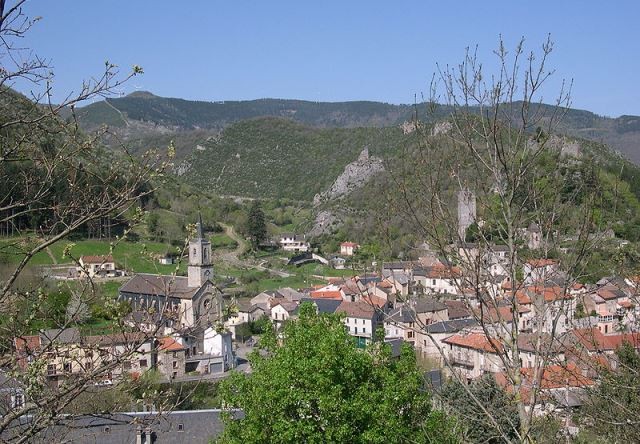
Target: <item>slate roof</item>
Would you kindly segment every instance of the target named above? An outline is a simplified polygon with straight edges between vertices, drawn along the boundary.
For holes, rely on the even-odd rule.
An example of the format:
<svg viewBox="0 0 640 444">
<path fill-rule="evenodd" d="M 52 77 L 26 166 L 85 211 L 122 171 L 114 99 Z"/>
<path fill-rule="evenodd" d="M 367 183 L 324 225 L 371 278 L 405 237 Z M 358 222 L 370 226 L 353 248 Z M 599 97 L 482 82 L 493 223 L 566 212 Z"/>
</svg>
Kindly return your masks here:
<svg viewBox="0 0 640 444">
<path fill-rule="evenodd" d="M 424 297 L 412 301 L 412 307 L 416 313 L 421 313 L 434 312 L 448 309 L 446 305 L 432 298 Z"/>
<path fill-rule="evenodd" d="M 76 343 L 80 342 L 81 337 L 79 329 L 73 328 L 67 328 L 65 329 L 54 329 L 44 330 L 40 332 L 40 338 L 41 342 L 45 345 L 54 342 L 61 344 L 70 343 Z"/>
<path fill-rule="evenodd" d="M 307 302 L 309 302 L 316 305 L 318 313 L 335 313 L 336 309 L 339 307 L 343 300 L 338 300 L 319 298 L 301 298 L 300 304 Z"/>
<path fill-rule="evenodd" d="M 472 315 L 466 306 L 465 301 L 451 300 L 445 300 L 444 303 L 447 308 L 448 312 L 448 316 L 450 320 L 468 318 Z"/>
<path fill-rule="evenodd" d="M 408 307 L 400 306 L 400 307 L 391 312 L 387 317 L 387 322 L 398 323 L 402 323 L 407 324 L 411 322 L 416 322 L 416 318 L 415 313 L 412 309 Z"/>
<path fill-rule="evenodd" d="M 145 442 L 187 444 L 187 443 L 204 444 L 211 442 L 223 432 L 223 424 L 221 416 L 222 411 L 217 409 L 206 410 L 178 411 L 157 413 L 141 412 L 117 413 L 102 415 L 92 415 L 64 416 L 57 418 L 56 424 L 49 427 L 28 442 L 37 443 L 65 442 L 80 443 L 86 443 L 119 444 L 136 442 L 136 434 L 138 429 L 148 428 L 156 439 L 152 440 L 147 437 Z M 11 440 L 21 435 L 23 431 L 29 427 L 33 417 L 22 417 L 20 422 L 11 427 L 1 436 L 2 440 Z M 231 412 L 236 419 L 241 419 L 245 416 L 242 411 Z"/>
<path fill-rule="evenodd" d="M 120 292 L 139 294 L 175 297 L 182 299 L 192 299 L 195 294 L 201 287 L 188 287 L 188 278 L 186 277 L 140 273 L 134 276 L 120 288 Z"/>
</svg>

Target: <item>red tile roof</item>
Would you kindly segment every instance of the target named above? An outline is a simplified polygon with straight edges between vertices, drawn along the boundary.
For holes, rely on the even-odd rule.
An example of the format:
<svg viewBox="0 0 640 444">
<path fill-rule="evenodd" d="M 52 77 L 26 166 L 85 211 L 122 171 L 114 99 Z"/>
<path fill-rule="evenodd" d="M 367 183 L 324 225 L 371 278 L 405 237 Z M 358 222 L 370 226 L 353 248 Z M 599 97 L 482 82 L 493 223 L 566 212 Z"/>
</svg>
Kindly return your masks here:
<svg viewBox="0 0 640 444">
<path fill-rule="evenodd" d="M 114 262 L 113 257 L 110 255 L 87 255 L 85 256 L 81 256 L 80 259 L 84 264 L 97 264 L 110 263 Z"/>
<path fill-rule="evenodd" d="M 158 340 L 159 344 L 158 346 L 158 350 L 163 351 L 176 351 L 185 350 L 185 347 L 179 343 L 171 337 L 164 337 L 159 339 Z"/>
<path fill-rule="evenodd" d="M 356 247 L 360 246 L 356 243 L 352 242 L 343 242 L 339 245 L 342 247 L 342 246 L 347 247 Z"/>
<path fill-rule="evenodd" d="M 633 345 L 637 348 L 640 347 L 640 333 L 622 333 L 610 335 L 605 335 L 596 327 L 589 329 L 578 329 L 572 330 L 574 337 L 588 350 L 593 352 L 600 351 L 609 351 L 614 350 L 620 346 L 623 342 L 627 342 Z"/>
<path fill-rule="evenodd" d="M 352 302 L 347 301 L 343 301 L 336 310 L 336 313 L 345 313 L 349 317 L 368 319 L 372 319 L 376 311 L 374 307 L 364 301 Z"/>
<path fill-rule="evenodd" d="M 310 297 L 315 298 L 341 300 L 343 299 L 342 294 L 342 292 L 337 290 L 318 290 L 310 292 Z"/>
<path fill-rule="evenodd" d="M 486 352 L 496 353 L 496 348 L 499 352 L 503 350 L 502 344 L 497 340 L 492 338 L 488 338 L 484 333 L 469 333 L 467 334 L 457 334 L 443 340 L 443 342 L 449 344 Z"/>
<path fill-rule="evenodd" d="M 558 263 L 556 260 L 552 259 L 531 259 L 525 262 L 535 268 L 539 268 L 554 265 Z"/>
<path fill-rule="evenodd" d="M 553 365 L 545 367 L 542 371 L 539 384 L 534 380 L 535 374 L 533 368 L 525 368 L 519 369 L 523 379 L 521 390 L 524 401 L 529 403 L 531 399 L 531 391 L 534 386 L 538 386 L 541 390 L 547 390 L 571 387 L 585 387 L 595 385 L 594 381 L 587 377 L 582 375 L 581 371 L 573 362 L 566 365 Z M 505 388 L 510 392 L 513 392 L 513 387 L 506 374 L 501 372 L 495 375 L 496 381 L 499 385 Z"/>
</svg>

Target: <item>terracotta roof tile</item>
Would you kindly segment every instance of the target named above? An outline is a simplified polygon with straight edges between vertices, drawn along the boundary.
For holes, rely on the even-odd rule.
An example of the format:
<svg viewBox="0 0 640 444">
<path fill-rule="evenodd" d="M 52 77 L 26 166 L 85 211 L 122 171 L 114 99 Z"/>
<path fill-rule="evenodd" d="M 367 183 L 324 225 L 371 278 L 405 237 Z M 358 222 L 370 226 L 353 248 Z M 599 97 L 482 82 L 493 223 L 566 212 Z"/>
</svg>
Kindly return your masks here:
<svg viewBox="0 0 640 444">
<path fill-rule="evenodd" d="M 449 344 L 486 352 L 496 353 L 496 348 L 499 352 L 503 350 L 503 346 L 497 339 L 489 338 L 482 333 L 471 333 L 467 334 L 457 334 L 443 340 L 443 342 Z"/>
</svg>

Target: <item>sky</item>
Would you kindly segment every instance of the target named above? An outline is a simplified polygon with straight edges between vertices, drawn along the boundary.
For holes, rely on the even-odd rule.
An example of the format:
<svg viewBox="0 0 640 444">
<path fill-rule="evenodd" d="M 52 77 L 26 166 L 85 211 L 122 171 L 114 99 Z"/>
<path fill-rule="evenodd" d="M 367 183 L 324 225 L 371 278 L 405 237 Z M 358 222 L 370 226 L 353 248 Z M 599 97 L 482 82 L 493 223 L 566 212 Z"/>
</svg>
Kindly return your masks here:
<svg viewBox="0 0 640 444">
<path fill-rule="evenodd" d="M 572 107 L 614 117 L 624 114 L 640 115 L 640 90 L 637 83 L 640 70 L 640 0 L 608 2 L 597 0 L 479 1 L 299 1 L 198 1 L 178 2 L 141 0 L 129 1 L 32 0 L 23 8 L 28 15 L 42 17 L 20 43 L 51 62 L 55 72 L 54 94 L 58 100 L 71 91 L 77 91 L 83 80 L 100 73 L 106 59 L 127 71 L 135 64 L 143 67 L 145 74 L 130 81 L 120 91 L 121 95 L 142 89 L 161 96 L 211 101 L 269 98 L 291 98 L 318 101 L 372 100 L 393 103 L 412 103 L 429 92 L 429 83 L 437 66 L 456 65 L 463 59 L 466 47 L 476 47 L 484 66 L 489 70 L 497 65 L 493 52 L 501 35 L 507 47 L 512 48 L 524 36 L 527 48 L 537 52 L 549 33 L 555 45 L 548 65 L 556 70 L 544 91 L 543 100 L 552 102 L 563 79 L 573 81 Z"/>
</svg>

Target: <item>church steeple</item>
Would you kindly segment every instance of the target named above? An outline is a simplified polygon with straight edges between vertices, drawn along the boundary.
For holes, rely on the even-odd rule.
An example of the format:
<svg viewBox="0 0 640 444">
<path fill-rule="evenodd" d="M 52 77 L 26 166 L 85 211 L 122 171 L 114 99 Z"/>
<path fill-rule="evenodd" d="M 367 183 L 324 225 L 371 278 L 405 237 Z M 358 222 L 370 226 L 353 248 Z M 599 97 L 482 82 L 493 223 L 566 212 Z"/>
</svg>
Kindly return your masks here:
<svg viewBox="0 0 640 444">
<path fill-rule="evenodd" d="M 211 261 L 211 244 L 205 237 L 203 233 L 203 225 L 200 212 L 196 226 L 196 233 L 195 238 L 191 239 L 189 245 L 188 287 L 200 287 L 208 280 L 213 280 L 213 271 Z"/>
<path fill-rule="evenodd" d="M 203 239 L 203 230 L 202 228 L 203 226 L 201 214 L 202 213 L 198 212 L 198 221 L 196 224 L 196 239 Z"/>
</svg>

